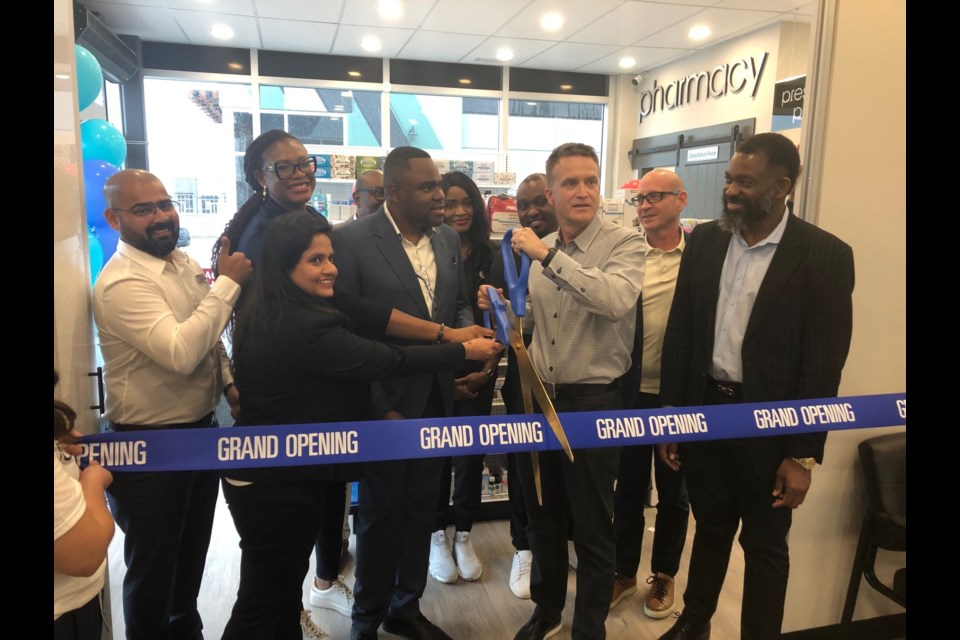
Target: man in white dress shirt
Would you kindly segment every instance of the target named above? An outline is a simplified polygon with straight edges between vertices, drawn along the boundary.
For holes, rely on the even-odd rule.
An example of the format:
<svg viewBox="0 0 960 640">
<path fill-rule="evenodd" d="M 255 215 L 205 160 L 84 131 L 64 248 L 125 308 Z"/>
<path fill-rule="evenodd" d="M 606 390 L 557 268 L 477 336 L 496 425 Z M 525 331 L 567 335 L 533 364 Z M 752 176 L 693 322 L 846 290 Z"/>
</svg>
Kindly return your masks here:
<svg viewBox="0 0 960 640">
<path fill-rule="evenodd" d="M 175 248 L 180 227 L 176 206 L 158 178 L 142 170 L 125 170 L 110 178 L 105 187 L 107 221 L 121 234 L 116 253 L 104 267 L 94 289 L 94 311 L 104 363 L 107 420 L 113 431 L 217 427 L 214 412 L 222 392 L 235 408 L 239 400 L 221 337 L 243 283 L 252 275 L 252 266 L 242 253 L 230 253 L 226 239 L 218 263 L 219 276 L 211 288 L 199 264 Z M 122 590 L 127 639 L 202 639 L 202 623 L 196 604 L 205 562 L 218 491 L 218 476 L 212 471 L 117 472 L 108 493 L 112 513 L 125 534 L 124 557 L 127 567 Z"/>
</svg>

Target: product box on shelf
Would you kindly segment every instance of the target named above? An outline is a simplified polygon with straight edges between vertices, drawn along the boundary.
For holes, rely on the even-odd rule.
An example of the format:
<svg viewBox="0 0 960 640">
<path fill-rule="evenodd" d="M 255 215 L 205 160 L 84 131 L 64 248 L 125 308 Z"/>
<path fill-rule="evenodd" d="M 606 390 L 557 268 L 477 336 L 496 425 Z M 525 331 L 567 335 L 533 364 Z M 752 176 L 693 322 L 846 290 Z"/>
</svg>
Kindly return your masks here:
<svg viewBox="0 0 960 640">
<path fill-rule="evenodd" d="M 439 172 L 441 175 L 450 171 L 450 162 L 447 160 L 443 160 L 435 159 L 435 163 Z"/>
<path fill-rule="evenodd" d="M 495 194 L 488 197 L 486 210 L 491 232 L 497 234 L 501 234 L 510 229 L 520 227 L 516 204 L 516 198 L 505 194 Z"/>
<path fill-rule="evenodd" d="M 334 179 L 355 179 L 356 175 L 355 156 L 349 155 L 331 155 L 331 177 Z"/>
<path fill-rule="evenodd" d="M 463 173 L 469 177 L 473 178 L 474 162 L 472 161 L 451 160 L 449 163 L 449 171 L 457 171 Z"/>
<path fill-rule="evenodd" d="M 382 158 L 375 156 L 356 156 L 356 176 L 359 176 L 366 171 L 371 170 L 378 170 L 382 168 Z"/>
<path fill-rule="evenodd" d="M 487 184 L 494 182 L 495 168 L 495 162 L 491 161 L 476 161 L 473 166 L 473 173 L 472 177 L 475 182 Z"/>
</svg>

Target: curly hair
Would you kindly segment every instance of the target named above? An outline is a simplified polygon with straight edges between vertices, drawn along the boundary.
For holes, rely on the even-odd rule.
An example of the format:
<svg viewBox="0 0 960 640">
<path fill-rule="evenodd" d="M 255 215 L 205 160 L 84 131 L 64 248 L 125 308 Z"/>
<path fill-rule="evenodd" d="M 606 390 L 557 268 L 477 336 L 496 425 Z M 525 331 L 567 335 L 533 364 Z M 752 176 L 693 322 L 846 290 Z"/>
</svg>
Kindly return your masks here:
<svg viewBox="0 0 960 640">
<path fill-rule="evenodd" d="M 57 440 L 69 435 L 73 429 L 77 415 L 73 409 L 61 401 L 54 400 L 54 428 L 53 437 Z M 59 380 L 59 373 L 54 369 L 54 386 L 55 388 Z"/>
</svg>

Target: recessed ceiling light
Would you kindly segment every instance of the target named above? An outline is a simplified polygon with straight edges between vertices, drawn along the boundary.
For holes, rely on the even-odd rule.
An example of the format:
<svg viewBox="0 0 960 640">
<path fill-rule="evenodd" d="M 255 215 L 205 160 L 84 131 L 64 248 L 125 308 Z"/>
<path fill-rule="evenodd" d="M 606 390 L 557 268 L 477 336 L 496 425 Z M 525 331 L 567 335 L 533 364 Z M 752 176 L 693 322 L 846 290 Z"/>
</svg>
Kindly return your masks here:
<svg viewBox="0 0 960 640">
<path fill-rule="evenodd" d="M 231 69 L 236 70 L 240 70 L 244 67 L 241 63 L 237 62 L 231 62 L 226 66 Z"/>
<path fill-rule="evenodd" d="M 503 62 L 507 62 L 513 59 L 514 53 L 510 48 L 506 47 L 502 47 L 497 49 L 496 54 L 496 60 Z"/>
<path fill-rule="evenodd" d="M 398 0 L 378 0 L 376 4 L 376 10 L 379 16 L 385 20 L 391 21 L 395 21 L 402 17 L 404 9 L 402 3 Z"/>
<path fill-rule="evenodd" d="M 218 39 L 225 40 L 232 39 L 234 36 L 234 30 L 227 25 L 221 24 L 216 24 L 211 27 L 210 32 L 212 36 Z"/>
<path fill-rule="evenodd" d="M 711 31 L 709 27 L 705 25 L 696 25 L 690 29 L 688 33 L 688 37 L 693 40 L 703 40 L 711 35 Z"/>
<path fill-rule="evenodd" d="M 373 35 L 363 36 L 361 42 L 361 46 L 365 51 L 373 53 L 381 50 L 382 44 L 379 38 Z"/>
<path fill-rule="evenodd" d="M 564 17 L 558 12 L 552 11 L 543 15 L 540 20 L 540 24 L 543 29 L 550 32 L 559 30 L 564 25 Z"/>
<path fill-rule="evenodd" d="M 537 106 L 538 104 L 538 102 L 533 101 L 530 101 L 526 102 L 527 107 L 528 106 Z"/>
<path fill-rule="evenodd" d="M 417 125 L 418 123 L 419 122 L 415 119 L 411 119 L 413 118 L 407 120 L 410 125 Z"/>
<path fill-rule="evenodd" d="M 629 69 L 635 66 L 636 62 L 635 58 L 626 56 L 621 58 L 618 63 L 620 68 Z"/>
<path fill-rule="evenodd" d="M 71 78 L 71 76 L 67 74 L 55 74 L 55 78 L 58 79 L 63 80 L 67 80 Z"/>
<path fill-rule="evenodd" d="M 571 84 L 563 84 L 558 87 L 562 90 L 567 91 L 571 90 L 573 88 Z"/>
<path fill-rule="evenodd" d="M 457 81 L 461 84 L 467 85 L 472 84 L 472 80 L 468 78 L 461 78 Z"/>
<path fill-rule="evenodd" d="M 333 110 L 336 111 L 343 111 L 345 107 L 341 104 L 337 104 L 333 106 Z"/>
<path fill-rule="evenodd" d="M 347 72 L 350 77 L 361 77 L 362 73 L 358 71 L 357 71 L 352 70 Z"/>
<path fill-rule="evenodd" d="M 352 98 L 353 96 L 352 91 L 346 90 L 348 91 L 341 91 L 340 93 L 341 97 L 348 97 Z"/>
</svg>

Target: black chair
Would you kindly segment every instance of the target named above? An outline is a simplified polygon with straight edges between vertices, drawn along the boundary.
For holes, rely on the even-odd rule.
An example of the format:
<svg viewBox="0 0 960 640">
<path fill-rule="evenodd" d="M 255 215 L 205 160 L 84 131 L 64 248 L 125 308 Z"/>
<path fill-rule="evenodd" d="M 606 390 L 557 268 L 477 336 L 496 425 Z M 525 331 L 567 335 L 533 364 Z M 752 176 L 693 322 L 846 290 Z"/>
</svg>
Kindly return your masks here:
<svg viewBox="0 0 960 640">
<path fill-rule="evenodd" d="M 864 440 L 859 445 L 859 455 L 863 469 L 868 501 L 868 508 L 864 518 L 841 620 L 841 625 L 851 623 L 862 577 L 877 591 L 901 606 L 906 607 L 906 567 L 895 572 L 892 588 L 881 582 L 875 572 L 875 563 L 878 550 L 906 551 L 906 432 L 899 432 Z"/>
</svg>

